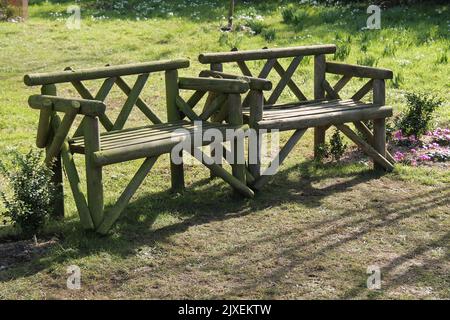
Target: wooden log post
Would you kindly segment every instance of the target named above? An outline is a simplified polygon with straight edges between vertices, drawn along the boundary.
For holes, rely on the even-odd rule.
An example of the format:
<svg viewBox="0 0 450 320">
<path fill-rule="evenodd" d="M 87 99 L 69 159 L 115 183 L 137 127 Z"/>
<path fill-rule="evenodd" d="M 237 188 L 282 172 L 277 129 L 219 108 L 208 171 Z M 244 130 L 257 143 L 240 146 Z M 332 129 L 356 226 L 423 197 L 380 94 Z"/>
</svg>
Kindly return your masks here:
<svg viewBox="0 0 450 320">
<path fill-rule="evenodd" d="M 315 56 L 314 61 L 314 99 L 321 99 L 325 98 L 325 90 L 323 84 L 325 80 L 325 76 L 326 64 L 325 54 L 320 54 Z M 327 127 L 315 127 L 314 130 L 314 158 L 317 160 L 319 156 L 318 149 L 319 146 L 325 143 L 325 136 Z"/>
<path fill-rule="evenodd" d="M 384 117 L 379 119 L 373 119 L 374 135 L 373 147 L 384 157 L 386 157 L 386 122 Z M 375 105 L 384 106 L 385 104 L 385 83 L 384 79 L 374 79 L 373 84 L 373 102 Z M 375 170 L 385 170 L 385 168 L 378 163 L 374 163 Z"/>
<path fill-rule="evenodd" d="M 84 128 L 85 154 L 86 170 L 88 205 L 92 220 L 95 228 L 98 228 L 101 224 L 103 220 L 104 208 L 103 190 L 102 171 L 102 167 L 96 164 L 94 160 L 94 153 L 100 150 L 99 119 L 96 117 L 86 116 L 83 124 Z"/>
<path fill-rule="evenodd" d="M 245 161 L 244 148 L 245 138 L 241 132 L 241 130 L 237 130 L 237 136 L 231 141 L 233 146 L 232 150 L 233 156 L 232 172 L 234 177 L 241 181 L 244 184 L 246 184 Z M 243 123 L 242 109 L 241 98 L 240 94 L 229 94 L 228 99 L 228 108 L 229 112 L 228 117 L 228 123 L 232 125 L 242 125 Z M 242 134 L 242 137 L 239 135 Z"/>
<path fill-rule="evenodd" d="M 262 120 L 263 114 L 264 96 L 262 91 L 257 90 L 253 90 L 249 92 L 250 96 L 249 100 L 250 106 L 250 118 L 249 122 L 252 132 L 248 141 L 248 162 L 249 170 L 252 176 L 256 179 L 260 177 L 261 171 L 261 145 L 262 137 L 260 132 L 257 128 L 257 123 Z M 251 159 L 251 157 L 256 157 L 256 159 Z"/>
<path fill-rule="evenodd" d="M 179 111 L 177 105 L 176 101 L 179 94 L 178 79 L 178 70 L 169 70 L 165 72 L 166 92 L 167 118 L 168 122 L 172 122 L 181 120 L 181 116 Z M 183 163 L 179 164 L 174 164 L 171 157 L 170 163 L 171 173 L 171 182 L 172 192 L 182 192 L 185 186 L 184 175 Z M 180 157 L 182 157 L 182 151 L 180 151 Z"/>
<path fill-rule="evenodd" d="M 223 64 L 221 63 L 211 63 L 210 68 L 211 71 L 223 72 Z M 211 152 L 211 156 L 214 160 L 216 157 L 216 153 L 215 149 L 212 149 Z M 212 171 L 210 171 L 210 178 L 212 179 L 218 176 Z M 213 98 L 212 93 L 210 93 L 208 97 L 208 100 L 210 100 Z M 221 161 L 220 163 L 216 163 L 217 165 L 222 166 L 222 165 Z M 230 28 L 232 28 L 232 21 L 231 19 L 231 24 Z M 208 104 L 208 101 L 207 102 Z"/>
<path fill-rule="evenodd" d="M 64 218 L 64 202 L 63 179 L 63 173 L 61 157 L 61 153 L 58 152 L 51 163 L 50 168 L 52 172 L 52 182 L 56 189 L 56 197 L 54 201 L 52 216 L 54 218 Z M 39 125 L 41 132 L 38 131 L 38 137 L 37 142 L 38 146 L 46 146 L 46 158 L 49 154 L 50 150 L 49 142 L 53 140 L 56 132 L 52 129 L 51 124 L 52 118 L 56 115 L 55 111 L 51 111 L 47 108 L 41 111 L 40 120 L 43 120 L 44 124 Z M 42 95 L 57 96 L 57 91 L 56 86 L 52 84 L 42 86 L 41 91 Z M 47 131 L 45 134 L 43 130 Z"/>
</svg>

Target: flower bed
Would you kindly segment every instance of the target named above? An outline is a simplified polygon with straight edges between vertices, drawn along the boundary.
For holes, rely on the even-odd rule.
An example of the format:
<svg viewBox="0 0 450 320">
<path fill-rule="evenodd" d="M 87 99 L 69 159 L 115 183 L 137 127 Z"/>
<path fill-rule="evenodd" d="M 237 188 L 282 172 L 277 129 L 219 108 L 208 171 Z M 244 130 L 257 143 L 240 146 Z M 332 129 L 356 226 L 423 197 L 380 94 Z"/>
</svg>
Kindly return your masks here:
<svg viewBox="0 0 450 320">
<path fill-rule="evenodd" d="M 404 136 L 400 130 L 395 132 L 391 141 L 391 145 L 394 157 L 398 162 L 414 166 L 421 165 L 430 165 L 438 163 L 448 166 L 448 162 L 450 162 L 450 129 L 437 128 L 433 131 L 427 132 L 424 136 L 417 138 L 414 136 Z"/>
</svg>

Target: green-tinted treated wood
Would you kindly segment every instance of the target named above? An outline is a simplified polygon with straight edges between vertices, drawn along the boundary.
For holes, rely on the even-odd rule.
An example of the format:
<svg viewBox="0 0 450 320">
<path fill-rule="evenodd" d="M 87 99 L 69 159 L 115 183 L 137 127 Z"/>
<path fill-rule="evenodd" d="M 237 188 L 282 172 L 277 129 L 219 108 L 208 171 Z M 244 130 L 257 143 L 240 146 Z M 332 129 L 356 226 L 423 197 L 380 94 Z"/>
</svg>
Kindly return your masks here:
<svg viewBox="0 0 450 320">
<path fill-rule="evenodd" d="M 213 114 L 212 118 L 211 116 L 211 121 L 214 122 L 221 123 L 226 119 L 228 114 L 227 105 L 225 102 L 221 107 L 221 110 L 217 113 Z M 210 66 L 210 70 L 214 72 L 223 72 L 223 64 L 221 63 L 211 63 Z M 209 92 L 203 110 L 207 110 L 206 109 L 213 100 L 214 100 L 217 95 L 217 93 L 213 92 Z M 213 179 L 216 177 L 213 172 L 214 171 L 210 171 L 210 178 Z M 214 159 L 215 157 L 215 150 L 211 150 L 211 155 Z M 222 163 L 221 161 L 216 164 L 220 166 L 221 167 Z"/>
<path fill-rule="evenodd" d="M 50 165 L 53 160 L 60 154 L 61 148 L 68 135 L 72 125 L 78 113 L 80 108 L 80 104 L 76 102 L 72 102 L 72 108 L 66 112 L 61 124 L 55 132 L 51 143 L 47 150 L 45 161 L 46 165 Z"/>
<path fill-rule="evenodd" d="M 174 146 L 182 142 L 185 138 L 185 136 L 179 136 L 177 137 L 173 136 L 173 139 L 165 139 L 161 141 L 155 141 L 145 142 L 108 150 L 95 152 L 94 156 L 94 163 L 99 166 L 103 166 L 112 164 L 149 157 L 154 157 L 163 154 L 170 153 Z M 179 180 L 175 181 L 179 183 Z"/>
<path fill-rule="evenodd" d="M 297 117 L 282 118 L 265 120 L 258 122 L 258 128 L 263 129 L 270 129 L 289 130 L 316 127 L 322 127 L 327 128 L 331 125 L 343 123 L 367 120 L 378 118 L 384 118 L 392 116 L 392 107 L 386 106 L 378 107 L 375 106 L 360 108 L 357 110 L 342 110 L 344 111 L 334 110 L 331 112 L 319 114 L 314 114 Z"/>
<path fill-rule="evenodd" d="M 165 72 L 166 94 L 166 100 L 167 116 L 168 122 L 175 122 L 181 120 L 181 116 L 177 106 L 176 100 L 179 95 L 178 78 L 178 70 L 171 70 Z M 185 186 L 184 177 L 184 173 L 183 164 L 174 164 L 171 157 L 170 165 L 171 169 L 171 184 L 173 192 L 182 192 Z M 183 158 L 182 157 L 182 152 L 180 152 L 179 157 Z"/>
<path fill-rule="evenodd" d="M 62 145 L 61 154 L 65 170 L 72 192 L 75 203 L 80 217 L 80 221 L 83 228 L 87 230 L 93 230 L 94 227 L 85 196 L 83 194 L 79 176 L 74 162 L 73 155 L 70 153 L 68 140 L 66 138 Z M 52 122 L 53 130 L 57 131 L 56 130 L 60 127 L 61 123 L 59 116 L 54 116 Z"/>
<path fill-rule="evenodd" d="M 356 77 L 366 78 L 381 79 L 393 79 L 393 73 L 391 70 L 382 68 L 377 68 L 340 63 L 334 62 L 327 62 L 326 67 L 326 72 L 328 73 L 344 75 Z"/>
<path fill-rule="evenodd" d="M 248 82 L 244 80 L 226 79 L 204 78 L 195 78 L 179 77 L 178 84 L 180 89 L 195 90 L 199 90 L 219 92 L 224 93 L 244 93 L 249 90 L 249 86 Z"/>
<path fill-rule="evenodd" d="M 106 98 L 107 95 L 111 89 L 115 78 L 110 78 L 105 80 L 95 98 L 87 88 L 81 81 L 75 81 L 71 83 L 83 99 L 90 100 L 95 100 L 103 102 Z M 113 130 L 113 123 L 109 119 L 104 112 L 95 115 L 98 116 L 100 121 L 107 131 Z M 83 119 L 74 134 L 74 136 L 78 136 L 82 135 L 83 129 L 83 125 L 84 119 Z M 74 71 L 72 68 L 68 67 L 66 70 Z"/>
<path fill-rule="evenodd" d="M 64 218 L 64 201 L 63 178 L 62 166 L 61 157 L 59 153 L 53 162 L 50 167 L 52 174 L 52 182 L 55 188 L 56 197 L 53 208 L 52 217 L 57 218 Z M 41 94 L 53 98 L 57 93 L 56 86 L 52 84 L 46 85 L 41 88 Z M 51 142 L 54 136 L 54 131 L 51 123 L 53 122 L 52 118 L 57 115 L 54 110 L 50 112 L 51 117 L 50 122 L 50 129 L 48 133 L 47 143 L 46 150 L 46 155 L 48 152 L 48 146 Z M 47 110 L 49 104 L 47 100 L 43 107 Z"/>
<path fill-rule="evenodd" d="M 51 129 L 50 127 L 51 123 L 52 109 L 52 105 L 51 101 L 45 101 L 43 107 L 40 111 L 37 134 L 36 142 L 36 146 L 39 148 L 44 148 L 48 146 L 48 143 Z"/>
<path fill-rule="evenodd" d="M 136 103 L 138 99 L 140 94 L 146 83 L 149 76 L 149 73 L 139 75 L 134 86 L 131 91 L 114 124 L 113 130 L 119 130 L 123 128 L 130 114 L 133 107 Z"/>
<path fill-rule="evenodd" d="M 278 169 L 295 146 L 305 133 L 307 129 L 302 129 L 300 130 L 296 130 L 283 147 L 272 162 L 270 164 L 263 174 L 258 177 L 252 185 L 255 190 L 259 190 L 267 183 L 268 183 L 273 176 L 274 175 L 270 173 L 277 173 Z M 278 168 L 271 168 L 275 165 Z"/>
<path fill-rule="evenodd" d="M 254 192 L 244 183 L 240 180 L 235 177 L 220 166 L 214 163 L 213 159 L 212 159 L 201 151 L 202 150 L 198 149 L 197 153 L 202 155 L 202 163 L 209 169 L 213 172 L 215 176 L 219 177 L 229 184 L 238 192 L 244 196 L 250 198 L 254 198 Z M 191 153 L 194 157 L 194 152 L 192 149 Z"/>
<path fill-rule="evenodd" d="M 299 65 L 303 58 L 304 57 L 295 57 L 291 63 L 286 71 L 282 74 L 281 79 L 273 91 L 267 102 L 270 106 L 271 105 L 275 104 L 282 92 L 283 91 Z"/>
<path fill-rule="evenodd" d="M 185 115 L 192 121 L 197 121 L 201 120 L 200 116 L 198 116 L 184 100 L 179 96 L 177 96 L 176 99 L 176 104 L 179 110 Z"/>
<path fill-rule="evenodd" d="M 369 144 L 374 145 L 374 136 L 372 132 L 370 130 L 363 122 L 359 121 L 352 123 L 354 124 L 356 129 L 362 133 L 367 139 Z M 397 163 L 396 162 L 396 161 L 390 153 L 386 150 L 386 159 L 393 164 Z"/>
<path fill-rule="evenodd" d="M 352 96 L 351 99 L 356 100 L 360 100 L 369 92 L 373 89 L 373 80 L 371 79 Z"/>
<path fill-rule="evenodd" d="M 307 98 L 303 93 L 297 86 L 294 81 L 290 78 L 287 80 L 287 84 L 290 90 L 292 91 L 299 101 L 303 101 L 307 100 Z M 274 66 L 274 68 L 279 75 L 283 78 L 287 72 L 283 67 L 278 61 L 275 61 Z"/>
<path fill-rule="evenodd" d="M 97 116 L 100 114 L 105 112 L 106 108 L 105 104 L 103 102 L 99 101 L 83 99 L 68 98 L 56 97 L 49 95 L 31 95 L 28 100 L 29 106 L 34 109 L 41 109 L 46 108 L 45 105 L 49 100 L 53 106 L 53 111 L 60 112 L 66 112 L 72 109 L 72 103 L 75 102 L 80 104 L 79 113 L 80 114 L 91 116 Z"/>
<path fill-rule="evenodd" d="M 200 116 L 201 119 L 205 121 L 209 119 L 212 115 L 219 111 L 224 103 L 226 102 L 228 97 L 226 95 L 222 94 L 220 95 L 219 95 L 208 105 L 207 106 Z"/>
<path fill-rule="evenodd" d="M 342 132 L 351 140 L 361 148 L 366 154 L 374 159 L 374 162 L 376 162 L 380 165 L 387 170 L 393 170 L 393 165 L 384 157 L 376 150 L 365 141 L 362 139 L 355 133 L 346 125 L 342 124 L 343 125 L 336 125 L 337 128 Z"/>
<path fill-rule="evenodd" d="M 149 107 L 141 98 L 137 98 L 136 105 L 152 123 L 157 124 L 163 123 L 162 122 L 159 118 Z M 116 83 L 121 90 L 128 96 L 129 96 L 131 92 L 131 88 L 129 86 L 122 78 L 118 77 L 116 80 Z"/>
<path fill-rule="evenodd" d="M 97 232 L 101 234 L 106 234 L 110 230 L 112 226 L 117 220 L 120 216 L 137 190 L 144 180 L 157 160 L 157 157 L 153 157 L 151 158 L 147 158 L 142 164 L 126 188 L 121 195 L 112 209 L 106 214 L 104 219 L 100 226 L 98 227 Z"/>
<path fill-rule="evenodd" d="M 88 205 L 92 220 L 95 228 L 98 228 L 103 220 L 104 208 L 103 190 L 102 171 L 102 167 L 97 165 L 94 161 L 94 153 L 100 150 L 99 119 L 95 117 L 86 116 L 84 126 L 84 135 L 86 152 L 85 155 L 86 168 L 87 190 Z"/>
<path fill-rule="evenodd" d="M 315 56 L 314 63 L 314 99 L 321 99 L 325 98 L 325 91 L 323 87 L 323 84 L 326 79 L 325 76 L 326 63 L 326 59 L 324 53 L 319 55 Z M 318 150 L 319 146 L 325 144 L 325 139 L 327 127 L 324 126 L 314 128 L 314 158 L 317 159 L 320 157 Z"/>
<path fill-rule="evenodd" d="M 233 79 L 237 80 L 241 79 L 249 83 L 249 85 L 251 90 L 259 90 L 268 91 L 272 89 L 272 83 L 268 80 L 260 78 L 251 77 L 245 76 L 241 76 L 227 73 L 209 70 L 202 70 L 199 76 L 202 77 L 210 77 L 226 79 Z"/>
<path fill-rule="evenodd" d="M 337 81 L 333 88 L 334 92 L 336 92 L 338 94 L 344 87 L 344 86 L 354 77 L 345 75 Z"/>
<path fill-rule="evenodd" d="M 101 79 L 121 76 L 142 74 L 168 70 L 172 70 L 189 67 L 189 60 L 185 59 L 179 59 L 177 60 L 166 60 L 142 63 L 123 65 L 102 67 L 98 68 L 73 71 L 68 70 L 63 72 L 44 73 L 25 75 L 24 79 L 24 83 L 29 86 L 79 81 Z"/>
<path fill-rule="evenodd" d="M 239 134 L 232 142 L 233 149 L 232 149 L 234 161 L 232 168 L 233 176 L 245 184 L 246 184 L 245 163 L 244 148 L 245 140 L 244 136 L 240 137 L 239 138 Z M 228 108 L 229 112 L 228 117 L 228 123 L 232 125 L 242 125 L 243 121 L 241 99 L 240 95 L 236 94 L 230 94 L 228 97 Z"/>
<path fill-rule="evenodd" d="M 386 157 L 386 125 L 384 117 L 383 119 L 377 119 L 373 120 L 374 134 L 374 141 L 373 145 L 376 150 L 384 157 Z M 385 83 L 384 79 L 373 79 L 373 104 L 380 106 L 384 106 L 386 101 L 385 100 Z M 376 163 L 374 168 L 377 170 L 382 170 L 383 166 Z"/>
<path fill-rule="evenodd" d="M 254 90 L 250 92 L 249 105 L 250 103 L 250 116 L 249 123 L 250 127 L 254 130 L 253 136 L 249 137 L 248 142 L 248 167 L 250 172 L 254 178 L 258 178 L 260 176 L 261 166 L 261 141 L 262 137 L 257 127 L 257 123 L 262 119 L 263 115 L 263 111 L 264 97 L 262 92 Z M 248 181 L 249 185 L 252 182 Z M 251 156 L 254 159 L 250 159 Z"/>
<path fill-rule="evenodd" d="M 321 45 L 303 46 L 287 48 L 267 49 L 240 51 L 216 53 L 207 53 L 199 55 L 199 61 L 204 64 L 215 63 L 235 62 L 239 61 L 260 60 L 264 59 L 281 58 L 310 55 L 327 54 L 334 53 L 336 50 L 336 46 L 332 44 L 327 44 L 325 45 Z"/>
<path fill-rule="evenodd" d="M 338 93 L 336 93 L 332 86 L 330 84 L 327 80 L 324 80 L 323 85 L 324 88 L 327 94 L 326 96 L 327 100 L 334 99 L 341 99 Z"/>
</svg>

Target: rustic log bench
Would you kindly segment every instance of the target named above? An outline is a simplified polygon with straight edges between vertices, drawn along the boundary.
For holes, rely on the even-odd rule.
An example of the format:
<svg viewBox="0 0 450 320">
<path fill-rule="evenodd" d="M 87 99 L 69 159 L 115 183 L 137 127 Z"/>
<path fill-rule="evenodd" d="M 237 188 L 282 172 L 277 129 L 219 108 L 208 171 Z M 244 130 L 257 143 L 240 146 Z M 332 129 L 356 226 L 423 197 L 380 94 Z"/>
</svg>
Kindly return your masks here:
<svg viewBox="0 0 450 320">
<path fill-rule="evenodd" d="M 40 110 L 40 116 L 36 143 L 39 148 L 46 148 L 46 164 L 50 166 L 54 173 L 54 182 L 62 186 L 62 171 L 64 167 L 83 227 L 105 235 L 119 217 L 151 169 L 160 155 L 170 153 L 175 145 L 181 142 L 201 127 L 203 131 L 210 128 L 220 129 L 244 130 L 241 100 L 241 94 L 249 90 L 249 81 L 237 80 L 178 77 L 178 69 L 189 67 L 189 60 L 180 59 L 127 65 L 101 67 L 101 68 L 76 71 L 69 68 L 62 72 L 34 74 L 26 75 L 23 80 L 27 86 L 42 86 L 41 95 L 32 95 L 29 99 L 29 107 Z M 136 159 L 145 159 L 136 173 L 113 207 L 105 213 L 104 204 L 102 167 Z M 167 122 L 163 122 L 150 108 L 140 95 L 151 73 L 165 72 Z M 243 196 L 251 197 L 255 194 L 246 184 L 245 164 L 233 163 L 231 174 L 219 165 L 206 161 L 208 157 L 197 147 L 197 151 L 203 155 L 202 163 L 216 175 L 221 177 Z M 114 85 L 118 86 L 127 97 L 125 102 L 114 122 L 107 115 L 107 107 L 104 102 Z M 171 181 L 173 190 L 179 191 L 184 188 L 183 164 L 171 162 Z M 82 191 L 80 180 L 75 164 L 75 154 L 83 154 L 85 159 L 87 190 L 87 201 Z M 149 121 L 149 125 L 124 128 L 134 105 L 138 108 Z M 56 84 L 70 83 L 82 98 L 57 97 Z M 198 115 L 192 110 L 208 92 L 215 94 L 215 99 Z M 226 123 L 214 123 L 208 120 L 223 104 L 227 104 Z M 85 85 L 83 81 L 104 79 L 98 93 L 93 95 Z M 196 92 L 187 101 L 179 95 L 179 90 L 192 90 Z M 125 80 L 125 76 L 138 76 L 134 86 L 129 86 Z M 64 216 L 64 203 L 62 198 L 54 209 Z M 71 130 L 78 116 L 81 121 L 77 129 Z M 180 127 L 186 129 L 184 134 L 179 132 Z M 105 128 L 104 132 L 100 132 L 100 124 Z M 234 142 L 234 148 L 238 148 L 240 144 Z M 193 153 L 196 146 L 187 151 Z M 62 121 L 58 114 L 64 114 Z"/>
<path fill-rule="evenodd" d="M 239 75 L 223 72 L 224 63 L 236 63 L 243 75 L 250 79 L 264 81 L 273 69 L 280 76 L 280 80 L 267 99 L 264 95 L 264 91 L 270 91 L 273 87 L 262 84 L 257 88 L 253 86 L 243 102 L 245 122 L 258 131 L 262 129 L 283 131 L 294 130 L 293 135 L 275 158 L 277 165 L 283 161 L 301 138 L 308 128 L 315 128 L 314 139 L 315 157 L 317 157 L 318 146 L 324 143 L 326 130 L 332 125 L 336 127 L 373 159 L 376 168 L 387 170 L 393 169 L 394 159 L 386 150 L 385 118 L 392 116 L 392 108 L 385 105 L 385 79 L 391 79 L 393 75 L 391 70 L 332 62 L 327 62 L 325 56 L 336 51 L 336 45 L 316 45 L 299 47 L 240 51 L 234 49 L 230 52 L 208 53 L 200 54 L 199 61 L 203 64 L 210 64 L 210 69 L 202 71 L 199 76 L 228 79 L 238 79 Z M 292 79 L 304 56 L 314 56 L 314 98 L 309 100 Z M 248 169 L 254 180 L 251 184 L 253 189 L 260 189 L 270 178 L 269 172 L 273 172 L 269 165 L 268 171 L 261 172 L 261 150 L 258 150 L 258 160 L 253 164 L 249 158 Z M 370 79 L 349 99 L 343 99 L 339 94 L 343 87 L 354 77 Z M 296 96 L 297 101 L 290 103 L 277 103 L 280 96 L 287 87 Z M 246 62 L 262 60 L 263 69 L 254 75 Z M 326 78 L 327 73 L 343 76 L 332 86 Z M 292 58 L 286 70 L 277 59 Z M 362 99 L 369 91 L 373 91 L 372 101 L 363 103 Z M 346 124 L 351 122 L 366 139 L 360 137 Z M 373 121 L 373 133 L 367 125 L 368 121 Z"/>
</svg>

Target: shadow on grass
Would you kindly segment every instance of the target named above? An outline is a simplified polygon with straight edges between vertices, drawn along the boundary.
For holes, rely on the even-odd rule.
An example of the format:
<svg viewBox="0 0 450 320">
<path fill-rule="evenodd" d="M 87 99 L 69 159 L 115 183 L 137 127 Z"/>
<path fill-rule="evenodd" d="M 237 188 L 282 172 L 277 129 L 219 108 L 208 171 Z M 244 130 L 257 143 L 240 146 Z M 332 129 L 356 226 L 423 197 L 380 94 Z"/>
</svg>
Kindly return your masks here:
<svg viewBox="0 0 450 320">
<path fill-rule="evenodd" d="M 23 266 L 8 269 L 0 273 L 0 282 L 36 273 L 47 268 L 54 263 L 62 263 L 67 260 L 80 258 L 98 252 L 106 252 L 124 257 L 135 254 L 136 250 L 144 245 L 150 246 L 166 241 L 170 236 L 185 232 L 188 228 L 217 221 L 221 221 L 246 216 L 256 211 L 278 206 L 283 204 L 296 202 L 311 208 L 320 206 L 323 199 L 330 195 L 379 177 L 379 173 L 369 170 L 358 173 L 342 173 L 339 168 L 321 167 L 321 174 L 315 174 L 317 165 L 312 162 L 306 162 L 281 171 L 274 177 L 272 182 L 259 192 L 253 200 L 244 199 L 230 191 L 230 187 L 220 180 L 203 179 L 192 183 L 182 195 L 174 195 L 169 192 L 149 193 L 131 202 L 113 230 L 111 236 L 103 237 L 82 231 L 78 221 L 71 220 L 62 222 L 54 227 L 62 237 L 61 244 L 74 250 L 64 250 L 48 254 L 45 258 L 30 262 Z M 151 230 L 153 224 L 160 214 L 167 214 L 180 217 L 182 221 L 171 224 L 155 230 Z M 349 180 L 320 189 L 311 186 L 313 182 L 332 177 L 339 178 L 353 177 Z M 288 178 L 291 173 L 301 174 L 300 180 Z M 292 190 L 302 190 L 300 194 L 292 194 Z"/>
</svg>

